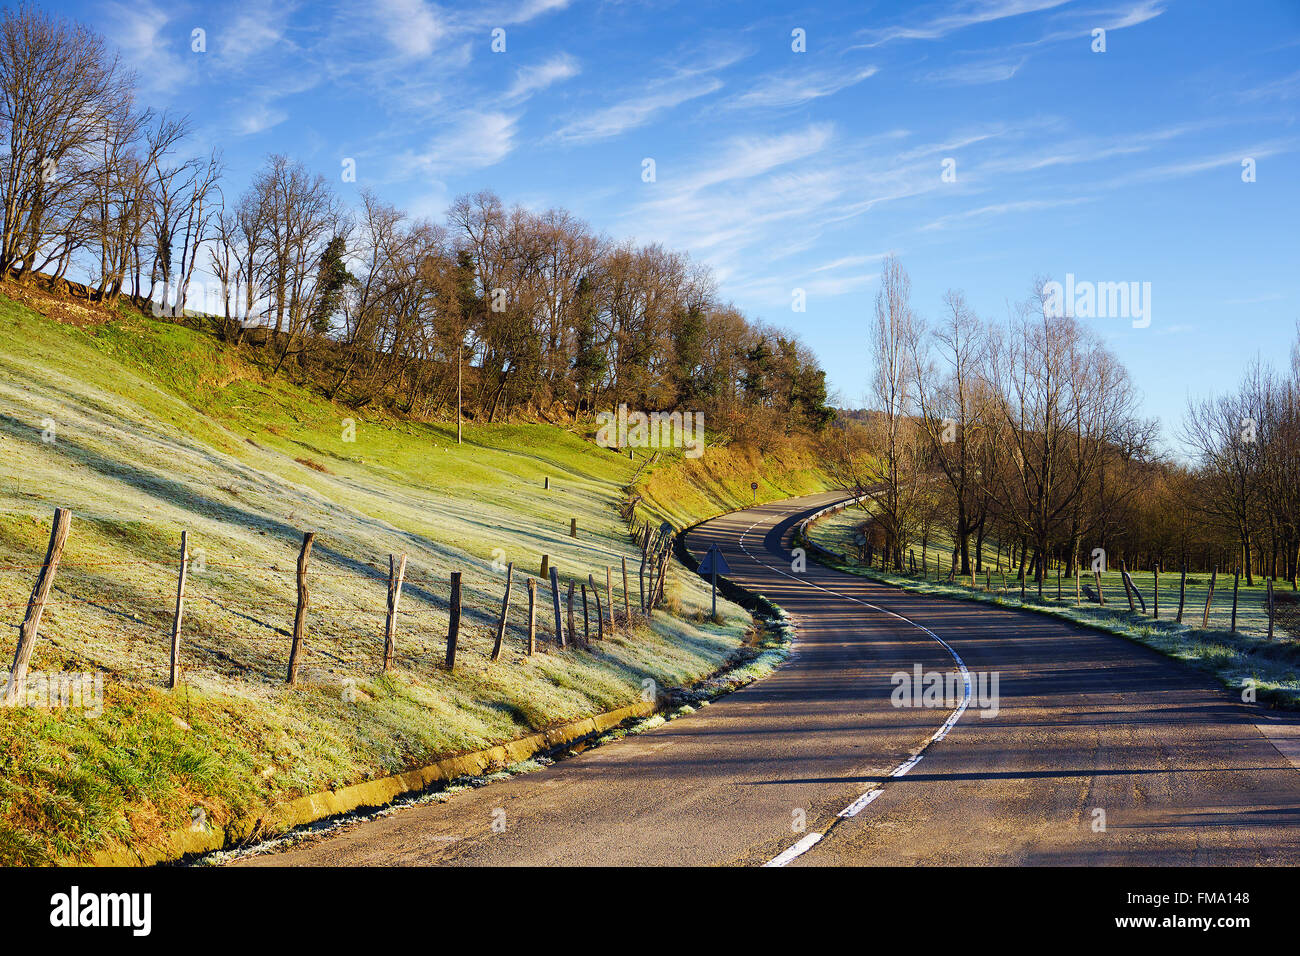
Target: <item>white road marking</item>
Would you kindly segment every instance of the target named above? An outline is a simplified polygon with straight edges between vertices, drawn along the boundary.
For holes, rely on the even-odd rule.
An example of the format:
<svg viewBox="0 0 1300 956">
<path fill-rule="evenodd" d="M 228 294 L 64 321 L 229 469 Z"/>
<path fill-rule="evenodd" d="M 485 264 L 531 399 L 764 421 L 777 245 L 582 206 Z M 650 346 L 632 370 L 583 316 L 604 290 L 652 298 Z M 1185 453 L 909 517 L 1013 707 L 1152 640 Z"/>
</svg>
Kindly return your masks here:
<svg viewBox="0 0 1300 956">
<path fill-rule="evenodd" d="M 971 676 L 962 658 L 949 644 L 928 628 L 913 621 L 900 614 L 820 585 L 762 561 L 746 548 L 744 542 L 746 535 L 761 523 L 761 519 L 752 524 L 741 534 L 738 543 L 742 551 L 757 564 L 808 587 L 814 588 L 898 619 L 922 631 L 941 645 L 953 658 L 962 675 L 964 688 L 963 698 L 941 726 L 921 744 L 909 759 L 891 771 L 890 778 L 903 777 L 921 761 L 924 752 L 931 744 L 944 739 L 966 710 L 971 700 Z M 815 833 L 805 837 L 769 861 L 763 866 L 782 867 L 809 850 L 822 839 L 823 834 Z M 884 792 L 883 785 L 874 785 L 871 789 L 862 794 L 837 814 L 838 819 L 854 817 Z"/>
<path fill-rule="evenodd" d="M 884 792 L 882 788 L 877 787 L 866 792 L 856 799 L 836 815 L 842 818 L 849 818 L 855 816 Z"/>
<path fill-rule="evenodd" d="M 765 867 L 782 867 L 812 847 L 822 838 L 823 834 L 816 832 L 809 834 L 774 858 L 763 865 Z"/>
</svg>

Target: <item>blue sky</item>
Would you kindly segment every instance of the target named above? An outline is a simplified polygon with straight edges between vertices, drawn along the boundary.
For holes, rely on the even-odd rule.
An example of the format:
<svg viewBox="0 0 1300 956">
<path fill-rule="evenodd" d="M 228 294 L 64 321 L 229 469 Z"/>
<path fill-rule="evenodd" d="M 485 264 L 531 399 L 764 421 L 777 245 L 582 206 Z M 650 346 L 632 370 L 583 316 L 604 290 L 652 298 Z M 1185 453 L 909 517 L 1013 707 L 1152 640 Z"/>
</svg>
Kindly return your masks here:
<svg viewBox="0 0 1300 956">
<path fill-rule="evenodd" d="M 1121 318 L 1090 319 L 1129 368 L 1147 409 L 1172 436 L 1189 396 L 1231 387 L 1255 354 L 1285 363 L 1300 312 L 1300 2 L 1209 3 L 1178 0 L 964 0 L 956 2 L 822 4 L 533 0 L 458 4 L 395 0 L 374 3 L 152 2 L 59 4 L 58 8 L 104 32 L 141 76 L 144 103 L 191 114 L 196 152 L 219 145 L 228 163 L 227 195 L 237 194 L 268 153 L 284 152 L 332 178 L 345 198 L 366 186 L 413 212 L 436 217 L 457 193 L 487 188 L 529 207 L 564 206 L 609 235 L 681 248 L 715 269 L 719 293 L 752 316 L 794 330 L 816 351 L 846 405 L 863 401 L 869 364 L 866 342 L 880 258 L 895 251 L 913 278 L 913 303 L 921 315 L 937 319 L 944 290 L 962 288 L 981 316 L 1003 318 L 1035 278 L 1151 282 L 1151 326 L 1142 329 Z M 356 160 L 357 183 L 341 182 L 343 159 Z M 205 30 L 206 52 L 192 52 L 193 30 Z M 806 313 L 790 308 L 796 288 L 806 291 Z M 1245 158 L 1255 160 L 1256 182 L 1241 181 Z M 806 35 L 806 53 L 791 49 L 796 28 Z M 1105 52 L 1093 52 L 1095 29 L 1105 29 Z M 655 182 L 641 178 L 646 158 L 655 160 Z M 491 50 L 496 29 L 504 30 L 505 52 Z"/>
</svg>

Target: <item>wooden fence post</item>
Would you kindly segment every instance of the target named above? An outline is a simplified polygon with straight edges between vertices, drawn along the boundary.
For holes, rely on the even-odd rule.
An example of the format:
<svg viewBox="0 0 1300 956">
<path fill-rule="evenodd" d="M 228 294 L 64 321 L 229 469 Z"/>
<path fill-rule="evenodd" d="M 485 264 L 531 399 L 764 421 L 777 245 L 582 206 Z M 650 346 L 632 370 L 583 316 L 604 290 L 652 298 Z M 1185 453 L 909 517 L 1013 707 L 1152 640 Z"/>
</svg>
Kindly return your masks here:
<svg viewBox="0 0 1300 956">
<path fill-rule="evenodd" d="M 1231 618 L 1230 633 L 1236 634 L 1239 589 L 1240 573 L 1240 568 L 1234 572 L 1234 583 L 1232 613 Z"/>
<path fill-rule="evenodd" d="M 539 579 L 543 581 L 547 580 L 549 576 L 549 554 L 543 554 L 540 568 Z"/>
<path fill-rule="evenodd" d="M 544 490 L 550 490 L 550 477 L 546 476 L 544 479 Z"/>
<path fill-rule="evenodd" d="M 1136 606 L 1133 593 L 1133 586 L 1128 574 L 1125 563 L 1122 563 L 1121 570 L 1121 578 L 1124 585 L 1126 596 L 1131 613 L 1136 613 Z"/>
<path fill-rule="evenodd" d="M 390 573 L 388 585 L 385 632 L 385 642 L 382 666 L 382 672 L 387 672 L 393 664 L 395 654 L 397 615 L 407 559 L 407 554 L 401 554 L 400 559 L 395 555 L 390 553 Z"/>
<path fill-rule="evenodd" d="M 1208 622 L 1217 576 L 1217 568 L 1213 568 L 1204 608 L 1202 629 L 1208 628 Z"/>
<path fill-rule="evenodd" d="M 565 647 L 566 643 L 562 619 L 558 573 L 553 566 L 550 570 L 550 585 L 551 589 L 555 624 L 556 643 L 561 648 Z"/>
<path fill-rule="evenodd" d="M 571 578 L 568 584 L 567 595 L 567 627 L 569 643 L 573 644 L 577 643 L 576 632 L 574 602 L 575 581 Z"/>
<path fill-rule="evenodd" d="M 1097 587 L 1098 599 L 1099 606 L 1105 606 L 1105 601 L 1100 570 L 1094 570 L 1095 579 Z"/>
<path fill-rule="evenodd" d="M 621 560 L 624 590 L 625 615 L 624 626 L 630 627 L 631 618 L 630 613 L 629 579 L 627 569 L 626 557 L 624 555 Z"/>
<path fill-rule="evenodd" d="M 612 570 L 610 566 L 606 566 L 606 609 L 608 610 L 611 633 L 616 632 L 616 614 L 612 599 Z"/>
<path fill-rule="evenodd" d="M 309 594 L 306 578 L 308 562 L 314 541 L 314 532 L 305 532 L 297 564 L 297 603 L 287 677 L 287 684 L 296 684 L 300 659 L 306 635 L 306 612 L 309 601 Z"/>
<path fill-rule="evenodd" d="M 461 615 L 461 594 L 462 572 L 454 570 L 451 574 L 451 589 L 449 627 L 446 656 L 446 666 L 449 671 L 454 670 L 454 666 L 458 637 Z"/>
<path fill-rule="evenodd" d="M 643 615 L 646 611 L 645 576 L 645 572 L 647 560 L 647 544 L 643 542 L 641 553 L 641 559 L 639 571 L 640 611 Z"/>
<path fill-rule="evenodd" d="M 584 635 L 583 642 L 584 646 L 589 646 L 589 619 L 587 589 L 587 583 L 582 583 L 581 590 L 584 627 Z"/>
<path fill-rule="evenodd" d="M 536 581 L 530 576 L 527 580 L 528 604 L 528 653 L 531 657 L 536 651 Z"/>
<path fill-rule="evenodd" d="M 670 561 L 671 553 L 670 549 L 666 547 L 662 553 L 660 561 L 660 567 L 657 586 L 653 593 L 652 600 L 652 609 L 662 603 L 665 595 L 666 579 Z"/>
<path fill-rule="evenodd" d="M 604 614 L 598 586 L 594 580 L 594 575 L 589 573 L 589 581 L 596 604 L 596 612 L 598 628 L 598 640 L 604 640 Z"/>
<path fill-rule="evenodd" d="M 572 516 L 571 520 L 570 533 L 570 537 L 575 538 L 577 537 L 577 518 Z"/>
<path fill-rule="evenodd" d="M 1144 597 L 1132 577 L 1130 573 L 1126 571 L 1125 575 L 1127 579 L 1138 606 L 1139 613 L 1145 615 L 1147 610 Z"/>
<path fill-rule="evenodd" d="M 171 649 L 168 688 L 175 688 L 179 680 L 179 665 L 180 637 L 183 614 L 184 591 L 187 577 L 188 555 L 188 531 L 182 530 L 180 562 L 175 610 L 171 635 Z"/>
<path fill-rule="evenodd" d="M 493 648 L 490 659 L 494 661 L 498 660 L 502 652 L 504 635 L 507 622 L 507 618 L 510 602 L 513 567 L 512 561 L 507 567 L 507 576 L 502 606 Z"/>
<path fill-rule="evenodd" d="M 658 591 L 658 578 L 661 561 L 659 553 L 655 552 L 648 567 L 648 585 L 646 614 L 651 615 L 657 603 Z"/>
<path fill-rule="evenodd" d="M 64 508 L 56 508 L 46 555 L 27 605 L 24 621 L 20 628 L 17 648 L 4 694 L 3 702 L 7 705 L 15 703 L 25 687 L 26 675 L 42 615 L 69 532 L 71 513 Z"/>
<path fill-rule="evenodd" d="M 1274 599 L 1273 578 L 1267 578 L 1267 599 L 1268 621 L 1268 640 L 1272 641 L 1274 630 Z"/>
<path fill-rule="evenodd" d="M 1181 571 L 1179 594 L 1179 604 L 1175 622 L 1182 624 L 1185 602 L 1185 595 L 1187 571 L 1187 566 L 1184 561 Z"/>
</svg>

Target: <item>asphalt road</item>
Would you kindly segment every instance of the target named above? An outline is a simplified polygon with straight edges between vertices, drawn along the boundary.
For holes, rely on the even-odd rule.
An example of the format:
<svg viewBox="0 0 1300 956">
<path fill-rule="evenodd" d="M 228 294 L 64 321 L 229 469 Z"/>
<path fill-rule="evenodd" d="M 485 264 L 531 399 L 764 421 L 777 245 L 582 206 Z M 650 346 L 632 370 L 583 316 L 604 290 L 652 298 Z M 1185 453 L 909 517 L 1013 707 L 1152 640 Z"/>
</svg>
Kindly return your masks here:
<svg viewBox="0 0 1300 956">
<path fill-rule="evenodd" d="M 1300 729 L 1295 718 L 1242 704 L 1204 674 L 1115 637 L 1029 613 L 914 595 L 814 565 L 792 572 L 788 533 L 798 517 L 840 496 L 820 495 L 765 505 L 710 521 L 689 536 L 694 553 L 718 543 L 738 583 L 766 594 L 794 616 L 799 630 L 795 653 L 773 676 L 658 729 L 586 752 L 551 767 L 357 825 L 295 849 L 244 860 L 253 865 L 698 865 L 1047 864 L 1294 864 L 1300 861 Z M 897 672 L 912 672 L 939 673 L 955 696 L 931 706 L 897 707 L 891 701 Z M 997 712 L 979 703 L 997 674 Z M 968 676 L 973 699 L 961 710 Z"/>
</svg>

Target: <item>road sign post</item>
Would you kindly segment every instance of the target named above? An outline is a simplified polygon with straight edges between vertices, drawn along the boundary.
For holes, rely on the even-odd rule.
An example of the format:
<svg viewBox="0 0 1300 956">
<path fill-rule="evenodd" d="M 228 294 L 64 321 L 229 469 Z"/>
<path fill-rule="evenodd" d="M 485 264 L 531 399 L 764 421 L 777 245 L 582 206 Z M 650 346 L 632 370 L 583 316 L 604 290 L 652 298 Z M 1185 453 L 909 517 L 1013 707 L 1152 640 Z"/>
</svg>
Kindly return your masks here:
<svg viewBox="0 0 1300 956">
<path fill-rule="evenodd" d="M 715 620 L 717 616 L 716 604 L 717 588 L 717 575 L 730 573 L 730 569 L 725 560 L 720 549 L 715 544 L 710 547 L 701 564 L 699 570 L 699 574 L 709 576 L 712 588 L 712 616 Z"/>
</svg>

